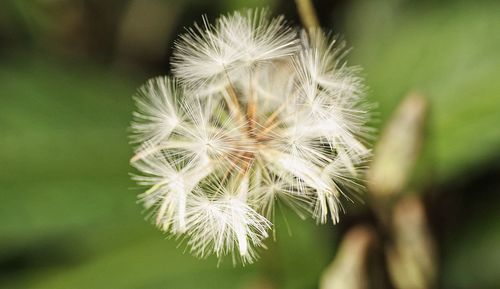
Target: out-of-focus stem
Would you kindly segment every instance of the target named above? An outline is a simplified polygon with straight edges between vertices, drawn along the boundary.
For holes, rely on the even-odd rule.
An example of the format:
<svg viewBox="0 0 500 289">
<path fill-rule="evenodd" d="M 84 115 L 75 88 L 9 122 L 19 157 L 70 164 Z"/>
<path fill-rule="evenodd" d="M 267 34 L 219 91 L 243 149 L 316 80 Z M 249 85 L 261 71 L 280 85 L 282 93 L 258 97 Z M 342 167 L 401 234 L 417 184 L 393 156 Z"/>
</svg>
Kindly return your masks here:
<svg viewBox="0 0 500 289">
<path fill-rule="evenodd" d="M 401 103 L 383 131 L 381 138 L 375 148 L 374 158 L 367 176 L 367 181 L 370 193 L 374 199 L 386 199 L 400 194 L 405 188 L 416 161 L 419 155 L 420 149 L 424 136 L 424 130 L 427 113 L 427 100 L 421 94 L 415 93 L 411 93 Z"/>
<path fill-rule="evenodd" d="M 373 249 L 377 243 L 377 238 L 376 234 L 372 228 L 367 226 L 357 226 L 349 231 L 344 237 L 336 256 L 332 263 L 327 267 L 322 276 L 320 282 L 320 289 L 363 289 L 370 288 L 370 283 L 368 271 L 368 260 Z"/>
<path fill-rule="evenodd" d="M 392 282 L 397 289 L 426 289 L 433 288 L 435 284 L 436 272 L 436 263 L 435 244 L 429 229 L 425 210 L 421 199 L 415 196 L 411 196 L 400 200 L 394 209 L 391 226 L 391 230 L 393 242 L 386 247 L 386 253 L 389 272 Z"/>
<path fill-rule="evenodd" d="M 228 105 L 228 107 L 234 115 L 238 118 L 241 123 L 245 123 L 245 118 L 242 112 L 236 91 L 226 69 L 224 67 L 224 72 L 228 83 L 226 91 L 228 94 L 230 98 L 228 100 L 225 96 L 225 100 Z"/>
<path fill-rule="evenodd" d="M 304 26 L 306 28 L 309 30 L 314 29 L 320 27 L 317 15 L 313 4 L 311 0 L 296 0 L 297 10 L 298 8 L 299 15 Z"/>
</svg>

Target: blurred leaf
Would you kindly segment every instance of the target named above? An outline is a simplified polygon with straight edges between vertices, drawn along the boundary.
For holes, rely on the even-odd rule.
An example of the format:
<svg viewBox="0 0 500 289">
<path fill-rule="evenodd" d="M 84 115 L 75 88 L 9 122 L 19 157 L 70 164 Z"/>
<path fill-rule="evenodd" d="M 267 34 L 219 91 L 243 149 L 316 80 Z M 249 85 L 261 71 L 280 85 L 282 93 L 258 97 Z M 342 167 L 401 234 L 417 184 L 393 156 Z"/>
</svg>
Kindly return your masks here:
<svg viewBox="0 0 500 289">
<path fill-rule="evenodd" d="M 408 1 L 357 1 L 349 16 L 350 42 L 355 48 L 352 59 L 353 63 L 360 64 L 364 67 L 370 96 L 379 103 L 382 125 L 401 98 L 408 92 L 415 89 L 426 94 L 431 103 L 430 137 L 428 144 L 433 155 L 431 167 L 436 170 L 438 181 L 444 181 L 473 166 L 477 166 L 486 161 L 493 155 L 499 153 L 500 141 L 500 117 L 498 110 L 500 106 L 500 84 L 497 80 L 500 69 L 500 19 L 498 15 L 500 5 L 498 1 L 469 2 L 459 1 L 447 1 L 441 4 L 433 3 L 418 4 Z"/>
<path fill-rule="evenodd" d="M 221 6 L 224 11 L 231 12 L 235 10 L 245 9 L 252 8 L 272 8 L 276 5 L 278 1 L 276 0 L 222 0 L 221 2 Z"/>
<path fill-rule="evenodd" d="M 78 69 L 71 65 L 48 65 L 49 61 L 32 58 L 23 60 L 19 55 L 16 61 L 5 61 L 0 72 L 0 84 L 2 88 L 2 105 L 0 109 L 0 128 L 2 132 L 2 140 L 0 144 L 0 158 L 2 162 L 2 171 L 0 177 L 3 192 L 0 196 L 5 207 L 0 214 L 6 224 L 0 227 L 0 234 L 4 236 L 24 231 L 36 233 L 36 227 L 45 229 L 52 224 L 59 226 L 64 223 L 71 224 L 83 216 L 108 211 L 114 197 L 113 192 L 122 191 L 130 185 L 126 183 L 128 168 L 127 160 L 129 153 L 126 135 L 126 130 L 131 104 L 129 96 L 134 90 L 128 81 L 112 76 L 107 72 L 83 65 Z M 129 201 L 133 201 L 132 193 L 121 193 Z M 80 211 L 86 210 L 83 215 L 72 209 L 75 204 Z"/>
</svg>

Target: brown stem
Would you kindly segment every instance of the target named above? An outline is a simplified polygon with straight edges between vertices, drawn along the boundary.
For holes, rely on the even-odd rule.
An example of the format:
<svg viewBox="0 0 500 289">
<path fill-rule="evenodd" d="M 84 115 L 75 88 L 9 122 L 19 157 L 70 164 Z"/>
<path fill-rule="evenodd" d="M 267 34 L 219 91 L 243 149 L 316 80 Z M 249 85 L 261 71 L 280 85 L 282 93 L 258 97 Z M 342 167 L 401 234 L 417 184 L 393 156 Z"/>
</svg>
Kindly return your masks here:
<svg viewBox="0 0 500 289">
<path fill-rule="evenodd" d="M 320 27 L 317 15 L 313 4 L 311 0 L 296 0 L 296 3 L 299 15 L 304 26 L 306 28 L 309 30 Z"/>
<path fill-rule="evenodd" d="M 255 90 L 253 87 L 253 77 L 251 73 L 250 72 L 249 83 L 249 88 L 250 86 L 247 108 L 247 117 L 249 122 L 248 125 L 248 133 L 251 135 L 255 134 L 254 133 L 254 128 L 256 119 L 257 103 L 256 99 Z"/>
<path fill-rule="evenodd" d="M 225 75 L 227 79 L 228 83 L 227 91 L 230 97 L 230 100 L 226 99 L 226 101 L 229 107 L 236 115 L 240 121 L 244 121 L 244 117 L 241 111 L 240 105 L 237 96 L 236 91 L 231 81 L 226 69 L 224 69 Z"/>
</svg>

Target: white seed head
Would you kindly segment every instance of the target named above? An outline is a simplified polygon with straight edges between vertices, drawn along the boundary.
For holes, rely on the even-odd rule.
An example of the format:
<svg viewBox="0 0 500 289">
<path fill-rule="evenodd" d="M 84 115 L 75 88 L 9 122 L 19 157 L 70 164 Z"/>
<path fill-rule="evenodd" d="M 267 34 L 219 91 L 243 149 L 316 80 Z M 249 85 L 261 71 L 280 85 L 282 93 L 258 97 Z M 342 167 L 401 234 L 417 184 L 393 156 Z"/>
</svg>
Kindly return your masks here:
<svg viewBox="0 0 500 289">
<path fill-rule="evenodd" d="M 254 250 L 255 246 L 263 246 L 262 240 L 268 237 L 268 231 L 271 227 L 271 223 L 249 206 L 245 200 L 238 196 L 227 192 L 218 192 L 215 197 L 210 197 L 208 193 L 202 189 L 196 193 L 190 197 L 188 211 L 188 228 L 187 235 L 189 238 L 188 243 L 194 255 L 204 258 L 209 255 L 214 254 L 220 258 L 235 251 L 239 253 L 233 256 L 235 262 L 238 258 L 244 263 L 252 263 L 257 256 Z"/>
<path fill-rule="evenodd" d="M 361 190 L 360 178 L 363 166 L 371 152 L 364 142 L 370 131 L 367 125 L 370 107 L 365 104 L 363 83 L 356 70 L 347 66 L 344 60 L 345 51 L 343 43 L 318 31 L 297 33 L 286 25 L 282 17 L 270 19 L 264 10 L 249 10 L 244 13 L 237 12 L 217 19 L 213 26 L 205 17 L 202 24 L 188 30 L 176 44 L 172 62 L 175 78 L 161 77 L 150 80 L 140 89 L 136 97 L 137 111 L 134 115 L 132 140 L 138 144 L 132 164 L 142 174 L 133 177 L 139 184 L 149 188 L 140 196 L 146 207 L 151 208 L 159 228 L 184 240 L 193 254 L 203 258 L 214 253 L 218 258 L 233 253 L 233 259 L 249 264 L 257 258 L 256 248 L 264 246 L 263 241 L 269 234 L 277 205 L 289 206 L 303 219 L 309 214 L 319 223 L 338 222 L 343 199 L 351 200 L 352 193 Z"/>
<path fill-rule="evenodd" d="M 248 10 L 244 13 L 238 12 L 218 18 L 213 25 L 208 23 L 207 17 L 203 18 L 203 25 L 196 24 L 180 37 L 176 43 L 172 61 L 174 75 L 190 86 L 196 87 L 203 86 L 202 93 L 206 93 L 206 88 L 224 88 L 228 77 L 242 77 L 254 65 L 258 63 L 275 60 L 279 58 L 292 55 L 299 49 L 299 43 L 295 31 L 286 25 L 283 17 L 269 19 L 267 10 Z"/>
</svg>

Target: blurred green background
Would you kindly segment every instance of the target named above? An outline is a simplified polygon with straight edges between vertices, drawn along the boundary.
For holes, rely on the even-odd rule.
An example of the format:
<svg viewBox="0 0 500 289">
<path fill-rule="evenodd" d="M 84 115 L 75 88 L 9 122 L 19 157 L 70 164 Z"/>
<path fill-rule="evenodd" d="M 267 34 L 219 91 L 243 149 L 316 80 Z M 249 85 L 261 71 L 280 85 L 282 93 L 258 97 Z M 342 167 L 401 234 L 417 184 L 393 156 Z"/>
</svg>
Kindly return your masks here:
<svg viewBox="0 0 500 289">
<path fill-rule="evenodd" d="M 340 236 L 354 223 L 372 219 L 364 204 L 354 204 L 338 226 L 316 226 L 312 220 L 302 221 L 293 216 L 278 221 L 277 242 L 268 241 L 260 262 L 241 268 L 226 260 L 218 268 L 216 259 L 197 260 L 147 222 L 135 195 L 141 191 L 129 179 L 131 150 L 127 137 L 133 106 L 131 97 L 137 87 L 149 77 L 168 73 L 171 48 L 176 35 L 206 14 L 213 19 L 219 14 L 245 7 L 270 7 L 274 14 L 285 14 L 293 25 L 301 25 L 293 1 L 279 0 L 108 0 L 3 0 L 0 4 L 0 288 L 59 289 L 98 288 L 316 288 L 320 274 L 334 256 Z M 500 288 L 500 92 L 500 1 L 361 0 L 345 1 L 315 1 L 322 26 L 342 35 L 352 48 L 348 63 L 361 66 L 369 89 L 369 99 L 378 103 L 377 128 L 383 126 L 400 99 L 410 91 L 417 90 L 430 99 L 431 110 L 422 168 L 413 183 L 424 193 L 439 252 L 439 288 Z"/>
</svg>

